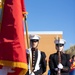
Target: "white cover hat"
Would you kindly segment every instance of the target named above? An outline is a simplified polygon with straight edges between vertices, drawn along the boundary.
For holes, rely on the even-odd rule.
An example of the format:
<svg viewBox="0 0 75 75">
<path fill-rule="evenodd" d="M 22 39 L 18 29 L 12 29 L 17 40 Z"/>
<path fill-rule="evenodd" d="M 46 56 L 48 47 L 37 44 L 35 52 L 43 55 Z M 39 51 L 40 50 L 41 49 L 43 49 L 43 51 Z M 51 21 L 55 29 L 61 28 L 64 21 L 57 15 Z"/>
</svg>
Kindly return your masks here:
<svg viewBox="0 0 75 75">
<path fill-rule="evenodd" d="M 30 35 L 29 39 L 30 37 L 30 40 L 40 40 L 40 36 L 36 35 Z"/>
<path fill-rule="evenodd" d="M 53 42 L 56 44 L 65 44 L 67 42 L 63 39 L 58 39 L 60 40 L 57 39 Z"/>
</svg>

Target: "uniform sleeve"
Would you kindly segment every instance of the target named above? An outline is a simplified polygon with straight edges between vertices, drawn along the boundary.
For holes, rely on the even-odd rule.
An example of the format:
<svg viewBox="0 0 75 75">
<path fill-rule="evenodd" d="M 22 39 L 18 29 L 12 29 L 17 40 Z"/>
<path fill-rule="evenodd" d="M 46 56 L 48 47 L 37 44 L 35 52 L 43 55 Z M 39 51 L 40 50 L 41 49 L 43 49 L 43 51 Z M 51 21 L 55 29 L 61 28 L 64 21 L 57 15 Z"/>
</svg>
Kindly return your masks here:
<svg viewBox="0 0 75 75">
<path fill-rule="evenodd" d="M 62 71 L 69 72 L 70 70 L 71 63 L 70 62 L 70 55 L 68 54 L 66 54 L 66 64 L 62 70 Z"/>
<path fill-rule="evenodd" d="M 53 73 L 55 71 L 54 68 L 55 70 L 53 60 L 53 55 L 50 55 L 49 58 L 49 67 L 51 72 Z"/>
<path fill-rule="evenodd" d="M 46 70 L 47 65 L 46 54 L 43 52 L 41 52 L 41 65 L 43 72 L 43 74 Z"/>
<path fill-rule="evenodd" d="M 26 49 L 26 52 L 27 64 L 29 63 L 29 51 L 30 50 Z"/>
</svg>

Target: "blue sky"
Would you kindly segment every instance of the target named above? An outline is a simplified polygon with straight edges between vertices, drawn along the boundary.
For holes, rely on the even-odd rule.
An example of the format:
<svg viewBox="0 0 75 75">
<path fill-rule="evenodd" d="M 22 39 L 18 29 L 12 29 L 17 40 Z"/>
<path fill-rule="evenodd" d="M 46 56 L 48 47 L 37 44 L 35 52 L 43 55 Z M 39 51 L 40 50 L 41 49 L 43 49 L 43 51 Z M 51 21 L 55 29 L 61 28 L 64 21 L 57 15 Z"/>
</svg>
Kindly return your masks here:
<svg viewBox="0 0 75 75">
<path fill-rule="evenodd" d="M 25 0 L 26 9 L 28 13 L 27 21 L 28 23 L 28 30 L 31 31 L 63 31 L 63 37 L 66 41 L 65 49 L 67 49 L 71 46 L 75 44 L 75 33 L 74 35 L 75 31 L 75 0 Z"/>
</svg>

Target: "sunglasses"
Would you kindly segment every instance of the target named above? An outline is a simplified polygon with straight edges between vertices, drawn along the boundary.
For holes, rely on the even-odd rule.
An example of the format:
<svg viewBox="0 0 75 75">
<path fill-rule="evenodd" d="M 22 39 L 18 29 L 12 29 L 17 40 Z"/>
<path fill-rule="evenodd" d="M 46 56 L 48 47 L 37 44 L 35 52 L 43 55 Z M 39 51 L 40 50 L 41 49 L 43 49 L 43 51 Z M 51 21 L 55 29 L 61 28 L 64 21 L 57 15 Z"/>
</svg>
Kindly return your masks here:
<svg viewBox="0 0 75 75">
<path fill-rule="evenodd" d="M 64 44 L 56 44 L 57 47 L 61 47 L 65 45 Z"/>
<path fill-rule="evenodd" d="M 38 42 L 40 40 L 29 40 L 32 42 Z"/>
</svg>

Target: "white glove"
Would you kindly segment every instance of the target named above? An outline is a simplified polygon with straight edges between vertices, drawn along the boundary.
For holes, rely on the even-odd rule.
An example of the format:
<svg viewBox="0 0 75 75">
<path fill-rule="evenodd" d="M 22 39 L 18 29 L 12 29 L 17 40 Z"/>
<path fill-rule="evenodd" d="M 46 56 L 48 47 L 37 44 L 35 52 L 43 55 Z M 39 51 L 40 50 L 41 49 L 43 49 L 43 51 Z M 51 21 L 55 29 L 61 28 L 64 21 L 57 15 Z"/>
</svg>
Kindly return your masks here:
<svg viewBox="0 0 75 75">
<path fill-rule="evenodd" d="M 26 53 L 29 54 L 29 50 L 26 50 Z"/>
<path fill-rule="evenodd" d="M 33 72 L 29 75 L 35 75 Z"/>
<path fill-rule="evenodd" d="M 58 71 L 58 68 L 55 68 L 55 71 Z"/>
<path fill-rule="evenodd" d="M 60 69 L 63 69 L 63 65 L 60 63 L 56 66 Z"/>
</svg>

